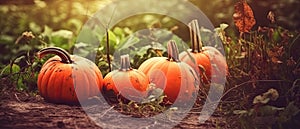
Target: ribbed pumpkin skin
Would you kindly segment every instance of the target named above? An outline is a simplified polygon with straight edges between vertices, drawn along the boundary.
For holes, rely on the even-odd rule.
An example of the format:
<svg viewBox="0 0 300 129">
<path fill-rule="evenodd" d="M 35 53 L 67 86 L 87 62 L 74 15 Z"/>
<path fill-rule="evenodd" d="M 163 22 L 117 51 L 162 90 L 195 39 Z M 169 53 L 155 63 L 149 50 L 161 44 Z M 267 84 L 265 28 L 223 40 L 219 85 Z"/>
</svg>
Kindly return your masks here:
<svg viewBox="0 0 300 129">
<path fill-rule="evenodd" d="M 206 46 L 207 47 L 202 47 L 202 52 L 195 53 L 189 51 L 189 53 L 191 56 L 191 57 L 186 53 L 188 52 L 181 52 L 179 56 L 180 60 L 188 64 L 192 67 L 200 74 L 202 78 L 204 83 L 206 83 L 206 84 L 210 82 L 219 83 L 224 82 L 225 78 L 228 73 L 228 66 L 227 66 L 225 57 L 215 48 L 214 47 Z M 203 66 L 203 67 L 205 70 L 205 74 L 207 78 L 208 79 L 204 78 L 204 77 L 200 68 L 199 69 L 199 65 Z M 192 57 L 195 61 L 195 62 L 190 58 Z"/>
<path fill-rule="evenodd" d="M 104 85 L 106 90 L 113 90 L 115 94 L 116 95 L 120 94 L 127 99 L 135 101 L 140 101 L 147 96 L 147 92 L 149 84 L 150 83 L 149 80 L 145 74 L 135 69 L 132 69 L 127 71 L 115 70 L 107 74 L 104 79 Z"/>
<path fill-rule="evenodd" d="M 207 47 L 203 47 L 203 51 L 207 56 L 208 54 L 211 64 L 215 66 L 213 67 L 211 73 L 213 77 L 212 76 L 212 81 L 218 83 L 224 83 L 226 79 L 226 77 L 229 73 L 228 72 L 228 68 L 225 57 L 224 57 L 220 51 L 215 48 L 210 46 L 205 46 Z"/>
<path fill-rule="evenodd" d="M 211 62 L 209 56 L 209 55 L 204 52 L 199 52 L 195 53 L 195 52 L 188 51 L 189 53 L 189 54 L 185 51 L 179 54 L 179 59 L 184 62 L 191 66 L 199 75 L 200 73 L 201 78 L 202 78 L 204 83 L 208 83 L 211 79 L 211 68 L 212 70 Z M 204 77 L 203 72 L 199 66 L 200 65 L 205 69 L 205 73 L 204 73 L 207 78 Z M 194 60 L 194 61 L 191 59 L 192 57 Z"/>
<path fill-rule="evenodd" d="M 199 79 L 195 71 L 187 64 L 183 62 L 180 62 L 178 56 L 178 49 L 175 41 L 172 40 L 168 42 L 168 58 L 164 57 L 153 57 L 147 60 L 141 64 L 138 70 L 142 71 L 143 72 L 150 78 L 150 82 L 155 84 L 157 88 L 159 88 L 163 89 L 164 93 L 167 97 L 166 96 L 166 100 L 171 102 L 172 103 L 177 102 L 181 103 L 182 102 L 188 102 L 192 100 L 192 99 L 196 97 L 196 92 L 198 92 L 199 80 Z M 177 96 L 180 95 L 182 96 Z"/>
<path fill-rule="evenodd" d="M 42 67 L 40 72 L 38 76 L 38 88 L 40 95 L 48 101 L 56 103 L 78 104 L 80 98 L 80 101 L 85 100 L 89 97 L 98 95 L 100 92 L 100 87 L 102 86 L 103 78 L 101 72 L 95 64 L 89 60 L 78 56 L 72 55 L 70 56 L 74 63 L 65 63 L 61 62 L 61 57 L 55 56 L 46 61 Z"/>
<path fill-rule="evenodd" d="M 180 91 L 183 92 L 184 95 L 179 98 L 181 102 L 188 101 L 192 98 L 197 90 L 198 84 L 196 87 L 195 85 L 197 80 L 197 76 L 193 69 L 189 66 L 186 64 L 182 62 L 172 62 L 167 60 L 167 58 L 163 57 L 153 57 L 155 58 L 151 58 L 140 65 L 139 70 L 144 72 L 150 79 L 150 82 L 155 84 L 159 88 L 164 89 L 164 92 L 167 96 L 167 100 L 168 100 L 173 103 L 177 98 Z"/>
<path fill-rule="evenodd" d="M 148 59 L 141 64 L 138 69 L 139 70 L 143 72 L 144 73 L 148 73 L 149 71 L 152 67 L 150 66 L 154 63 L 152 62 L 158 62 L 162 60 L 163 58 L 163 60 L 167 60 L 167 58 L 163 57 L 153 57 L 149 59 Z"/>
<path fill-rule="evenodd" d="M 104 83 L 103 88 L 101 88 L 103 93 L 109 95 L 107 94 L 112 93 L 108 91 L 113 91 L 113 93 L 111 97 L 121 97 L 121 99 L 127 101 L 127 100 L 132 101 L 140 102 L 146 98 L 147 96 L 147 91 L 149 87 L 149 82 L 150 84 L 148 77 L 142 72 L 135 69 L 132 69 L 130 65 L 130 59 L 128 54 L 126 55 L 121 55 L 121 59 L 120 63 L 121 65 L 119 69 L 108 73 L 105 77 L 104 79 Z M 105 96 L 108 97 L 109 99 L 109 96 Z"/>
</svg>

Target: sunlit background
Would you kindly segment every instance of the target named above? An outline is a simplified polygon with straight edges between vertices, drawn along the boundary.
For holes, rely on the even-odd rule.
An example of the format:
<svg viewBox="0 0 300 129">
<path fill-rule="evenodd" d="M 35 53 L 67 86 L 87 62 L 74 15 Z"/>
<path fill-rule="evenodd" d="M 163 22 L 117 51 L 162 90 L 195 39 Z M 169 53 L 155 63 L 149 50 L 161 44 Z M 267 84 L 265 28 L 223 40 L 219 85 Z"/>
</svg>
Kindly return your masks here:
<svg viewBox="0 0 300 129">
<path fill-rule="evenodd" d="M 86 21 L 100 8 L 111 2 L 113 0 L 54 0 L 56 1 L 48 0 L 0 0 L 0 26 L 1 30 L 0 37 L 0 48 L 7 48 L 9 44 L 13 44 L 18 36 L 23 32 L 29 30 L 34 33 L 39 34 L 48 31 L 55 31 L 61 29 L 70 30 L 76 36 Z M 297 18 L 299 18 L 299 1 L 295 0 L 279 0 L 275 1 L 263 0 L 256 1 L 252 0 L 248 0 L 248 2 L 253 9 L 257 23 L 255 27 L 261 26 L 265 26 L 270 24 L 266 17 L 269 11 L 273 11 L 275 15 L 278 24 L 285 28 L 292 30 L 299 30 L 300 24 Z M 232 17 L 234 9 L 234 4 L 238 0 L 213 0 L 209 1 L 205 0 L 189 0 L 199 7 L 208 17 L 215 26 L 219 26 L 219 24 L 224 23 L 233 26 L 226 30 L 230 33 L 237 33 L 237 30 L 235 29 Z M 148 15 L 146 14 L 132 17 L 128 20 L 124 20 L 117 25 L 123 27 L 130 27 L 131 30 L 138 30 L 138 29 L 156 25 L 161 27 L 170 28 L 177 24 L 166 16 L 156 15 Z M 175 32 L 185 40 L 188 39 L 187 30 L 184 30 Z M 1 56 L 2 63 L 7 62 L 10 57 Z M 1 55 L 3 55 L 5 51 L 1 51 Z M 128 3 L 128 7 L 130 7 L 130 3 Z"/>
<path fill-rule="evenodd" d="M 46 25 L 54 30 L 61 29 L 67 29 L 76 33 L 89 17 L 91 16 L 100 8 L 111 2 L 113 0 L 53 0 L 0 0 L 0 16 L 1 40 L 12 40 L 11 38 L 26 30 L 31 30 L 35 33 L 41 33 Z M 279 24 L 288 29 L 299 29 L 299 5 L 299 1 L 295 0 L 278 0 L 274 1 L 266 0 L 247 0 L 247 1 L 253 9 L 258 25 L 268 25 L 269 23 L 266 16 L 269 11 L 273 11 Z M 205 0 L 189 0 L 199 7 L 209 18 L 216 27 L 221 23 L 225 23 L 233 25 L 232 17 L 234 9 L 234 4 L 238 0 L 213 0 L 209 1 Z M 122 26 L 134 26 L 137 24 L 142 27 L 144 22 L 151 22 L 152 18 L 144 18 L 144 20 L 140 21 L 141 16 L 137 16 L 136 20 L 125 21 L 119 24 Z M 128 7 L 130 7 L 130 3 L 128 3 Z"/>
</svg>

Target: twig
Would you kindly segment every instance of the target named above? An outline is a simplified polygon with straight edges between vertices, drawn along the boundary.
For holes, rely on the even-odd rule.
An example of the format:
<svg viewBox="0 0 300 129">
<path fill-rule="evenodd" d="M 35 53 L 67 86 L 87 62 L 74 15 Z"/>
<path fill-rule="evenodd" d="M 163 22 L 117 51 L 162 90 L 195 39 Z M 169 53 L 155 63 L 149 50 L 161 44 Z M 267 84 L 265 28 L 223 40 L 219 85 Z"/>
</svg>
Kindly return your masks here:
<svg viewBox="0 0 300 129">
<path fill-rule="evenodd" d="M 109 43 L 109 30 L 108 29 L 110 24 L 112 20 L 113 15 L 114 16 L 116 10 L 116 6 L 113 11 L 112 16 L 111 16 L 109 21 L 106 27 L 106 37 L 107 43 L 106 41 L 107 48 L 107 52 L 106 50 L 107 54 L 107 59 L 109 67 L 109 72 L 113 71 L 112 70 L 111 65 L 110 55 L 109 52 L 110 54 L 109 48 L 110 50 Z"/>
<path fill-rule="evenodd" d="M 106 112 L 108 112 L 114 108 L 116 106 L 113 106 L 108 109 L 104 111 L 104 113 L 99 117 L 102 117 L 108 113 Z"/>
<path fill-rule="evenodd" d="M 18 97 L 17 94 L 14 94 L 14 95 L 18 102 L 22 102 L 21 101 Z"/>
<path fill-rule="evenodd" d="M 109 72 L 111 72 L 111 65 L 110 54 L 109 47 L 110 49 L 109 44 L 109 32 L 107 28 L 106 29 L 106 36 L 107 34 L 106 38 L 107 42 L 106 41 L 107 48 L 106 52 L 107 56 L 107 59 L 109 67 Z"/>
</svg>

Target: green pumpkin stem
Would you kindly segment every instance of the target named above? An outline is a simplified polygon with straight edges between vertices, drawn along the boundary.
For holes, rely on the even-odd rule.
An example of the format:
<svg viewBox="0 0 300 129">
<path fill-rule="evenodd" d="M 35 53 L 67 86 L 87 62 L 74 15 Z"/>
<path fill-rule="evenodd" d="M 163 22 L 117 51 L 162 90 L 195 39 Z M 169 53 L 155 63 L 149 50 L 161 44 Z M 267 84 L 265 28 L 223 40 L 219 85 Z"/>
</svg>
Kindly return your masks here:
<svg viewBox="0 0 300 129">
<path fill-rule="evenodd" d="M 202 51 L 202 44 L 200 32 L 199 25 L 197 20 L 193 20 L 188 24 L 190 33 L 191 44 L 192 52 L 193 52 L 197 53 Z"/>
<path fill-rule="evenodd" d="M 69 53 L 61 48 L 57 47 L 49 47 L 42 49 L 39 51 L 38 51 L 37 55 L 39 58 L 43 58 L 46 55 L 50 54 L 54 54 L 60 57 L 61 58 L 61 62 L 66 63 L 70 63 L 74 62 L 72 61 Z"/>
<path fill-rule="evenodd" d="M 178 47 L 177 46 L 175 41 L 174 40 L 170 40 L 172 41 L 169 41 L 167 45 L 168 55 L 168 60 L 171 61 L 180 62 L 179 57 Z"/>
<path fill-rule="evenodd" d="M 127 71 L 132 70 L 132 69 L 130 65 L 130 59 L 128 54 L 124 55 L 122 55 L 121 58 L 121 66 L 120 71 Z"/>
</svg>

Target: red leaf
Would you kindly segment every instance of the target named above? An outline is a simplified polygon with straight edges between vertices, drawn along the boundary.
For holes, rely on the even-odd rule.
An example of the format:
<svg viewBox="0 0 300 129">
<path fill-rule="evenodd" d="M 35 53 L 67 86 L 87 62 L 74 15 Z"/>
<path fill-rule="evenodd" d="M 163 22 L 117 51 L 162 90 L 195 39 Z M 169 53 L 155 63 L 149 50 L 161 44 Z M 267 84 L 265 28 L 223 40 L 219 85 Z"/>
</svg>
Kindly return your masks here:
<svg viewBox="0 0 300 129">
<path fill-rule="evenodd" d="M 237 2 L 234 7 L 235 9 L 233 16 L 234 22 L 240 33 L 249 32 L 253 26 L 256 22 L 256 21 L 254 17 L 253 12 L 251 8 L 246 2 L 245 0 L 239 2 Z"/>
</svg>

